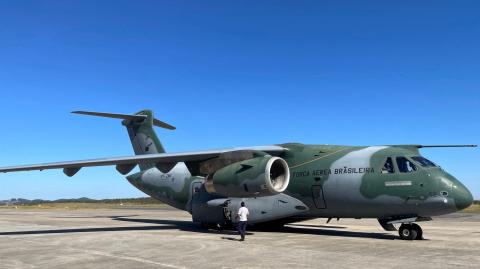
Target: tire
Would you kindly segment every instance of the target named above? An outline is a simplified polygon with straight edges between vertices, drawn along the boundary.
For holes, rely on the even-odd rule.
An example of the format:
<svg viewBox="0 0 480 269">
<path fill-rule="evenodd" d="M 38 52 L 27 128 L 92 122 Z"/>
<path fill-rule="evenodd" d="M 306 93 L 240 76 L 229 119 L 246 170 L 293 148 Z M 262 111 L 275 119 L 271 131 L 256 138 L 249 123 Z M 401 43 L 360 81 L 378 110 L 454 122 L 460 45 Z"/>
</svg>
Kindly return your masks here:
<svg viewBox="0 0 480 269">
<path fill-rule="evenodd" d="M 423 238 L 423 232 L 421 228 L 418 224 L 412 223 L 414 224 L 411 224 L 413 229 L 417 231 L 417 238 L 416 236 L 415 240 L 422 240 Z"/>
<path fill-rule="evenodd" d="M 400 227 L 399 231 L 399 235 L 402 240 L 415 240 L 418 236 L 418 231 L 413 225 L 409 224 L 402 224 Z"/>
</svg>

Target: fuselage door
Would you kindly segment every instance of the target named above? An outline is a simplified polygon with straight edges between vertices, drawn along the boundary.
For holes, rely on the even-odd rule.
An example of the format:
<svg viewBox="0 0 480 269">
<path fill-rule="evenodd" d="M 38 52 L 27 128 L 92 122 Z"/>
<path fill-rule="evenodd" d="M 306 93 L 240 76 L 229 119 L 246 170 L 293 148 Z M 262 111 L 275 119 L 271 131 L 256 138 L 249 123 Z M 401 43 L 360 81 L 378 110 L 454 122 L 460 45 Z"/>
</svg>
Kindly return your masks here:
<svg viewBox="0 0 480 269">
<path fill-rule="evenodd" d="M 323 187 L 319 185 L 316 185 L 312 186 L 312 195 L 315 206 L 319 209 L 326 209 L 327 205 L 326 204 L 324 195 L 323 191 Z"/>
<path fill-rule="evenodd" d="M 200 182 L 193 182 L 192 187 L 192 191 L 191 193 L 192 197 L 192 201 L 195 201 L 196 198 L 198 198 L 202 187 L 202 184 L 204 183 Z"/>
</svg>

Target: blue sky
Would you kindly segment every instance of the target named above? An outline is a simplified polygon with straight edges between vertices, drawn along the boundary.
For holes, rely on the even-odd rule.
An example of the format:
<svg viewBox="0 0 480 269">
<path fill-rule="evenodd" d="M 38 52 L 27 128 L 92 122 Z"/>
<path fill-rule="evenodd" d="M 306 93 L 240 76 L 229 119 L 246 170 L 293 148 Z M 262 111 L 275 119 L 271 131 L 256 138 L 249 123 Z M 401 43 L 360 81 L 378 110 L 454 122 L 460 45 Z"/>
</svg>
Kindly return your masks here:
<svg viewBox="0 0 480 269">
<path fill-rule="evenodd" d="M 132 151 L 127 134 L 118 121 L 70 115 L 70 111 L 79 109 L 129 113 L 145 108 L 154 109 L 157 117 L 178 127 L 176 131 L 157 130 L 168 152 L 291 142 L 362 145 L 479 143 L 480 125 L 480 3 L 476 1 L 117 1 L 0 1 L 0 109 L 3 125 L 0 134 L 0 166 L 101 157 L 131 155 Z M 52 199 L 81 197 L 104 198 L 144 196 L 111 167 L 82 169 L 76 177 L 68 178 L 59 170 L 5 174 L 0 175 L 0 200 L 15 197 Z M 463 181 L 472 191 L 476 198 L 480 198 L 480 179 L 478 173 L 480 153 L 478 149 L 424 149 L 423 154 Z"/>
</svg>

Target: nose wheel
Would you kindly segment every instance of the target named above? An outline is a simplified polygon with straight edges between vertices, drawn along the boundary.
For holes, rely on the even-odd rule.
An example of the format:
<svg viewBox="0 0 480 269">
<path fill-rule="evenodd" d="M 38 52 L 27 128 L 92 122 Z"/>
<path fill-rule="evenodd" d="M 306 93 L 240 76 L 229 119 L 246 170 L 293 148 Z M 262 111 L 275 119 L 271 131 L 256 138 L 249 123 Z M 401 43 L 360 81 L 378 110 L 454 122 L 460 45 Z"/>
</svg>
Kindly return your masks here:
<svg viewBox="0 0 480 269">
<path fill-rule="evenodd" d="M 412 224 L 402 224 L 399 229 L 399 235 L 401 239 L 406 240 L 419 240 L 423 239 L 423 232 L 420 226 L 414 223 L 410 223 Z"/>
</svg>

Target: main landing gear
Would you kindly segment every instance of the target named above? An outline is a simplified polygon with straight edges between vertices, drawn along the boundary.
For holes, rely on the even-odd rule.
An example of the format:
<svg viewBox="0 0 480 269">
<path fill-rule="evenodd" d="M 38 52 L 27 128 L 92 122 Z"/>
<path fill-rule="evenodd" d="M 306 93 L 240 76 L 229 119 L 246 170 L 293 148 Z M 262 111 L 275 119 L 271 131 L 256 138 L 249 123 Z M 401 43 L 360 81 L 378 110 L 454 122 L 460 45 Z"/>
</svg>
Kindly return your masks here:
<svg viewBox="0 0 480 269">
<path fill-rule="evenodd" d="M 423 239 L 423 232 L 421 228 L 418 224 L 414 223 L 409 223 L 411 224 L 402 224 L 399 229 L 399 235 L 401 239 L 406 240 L 419 240 Z"/>
</svg>

